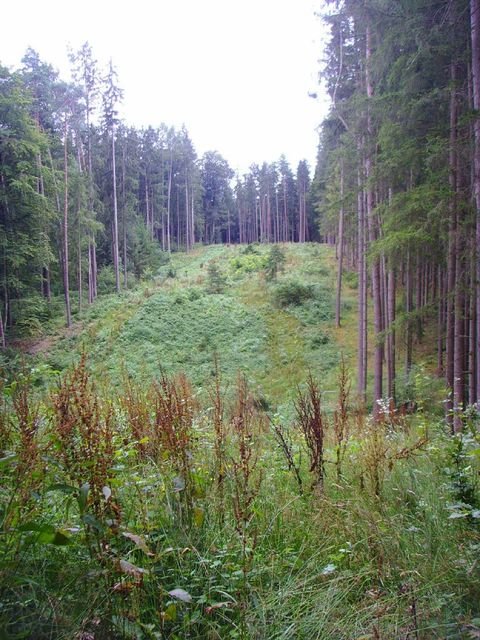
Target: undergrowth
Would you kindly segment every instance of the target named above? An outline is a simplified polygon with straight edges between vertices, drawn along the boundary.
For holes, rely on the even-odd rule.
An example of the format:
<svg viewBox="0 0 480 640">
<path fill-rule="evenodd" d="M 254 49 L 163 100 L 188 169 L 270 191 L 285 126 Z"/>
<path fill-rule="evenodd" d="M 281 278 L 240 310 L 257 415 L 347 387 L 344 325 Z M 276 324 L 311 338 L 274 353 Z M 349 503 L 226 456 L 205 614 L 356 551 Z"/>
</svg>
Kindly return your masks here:
<svg viewBox="0 0 480 640">
<path fill-rule="evenodd" d="M 207 399 L 201 402 L 186 377 L 161 373 L 147 384 L 136 382 L 125 368 L 121 384 L 98 387 L 84 355 L 73 369 L 59 377 L 48 393 L 37 391 L 30 371 L 3 383 L 0 411 L 0 638 L 148 639 L 219 638 L 269 639 L 468 638 L 480 633 L 479 500 L 479 416 L 474 407 L 465 415 L 465 432 L 452 440 L 444 426 L 423 413 L 408 419 L 387 406 L 377 422 L 357 409 L 350 398 L 348 372 L 344 364 L 339 370 L 334 411 L 323 411 L 321 385 L 312 375 L 298 389 L 292 421 L 264 411 L 243 376 L 226 394 L 217 359 L 211 363 L 213 375 Z"/>
</svg>

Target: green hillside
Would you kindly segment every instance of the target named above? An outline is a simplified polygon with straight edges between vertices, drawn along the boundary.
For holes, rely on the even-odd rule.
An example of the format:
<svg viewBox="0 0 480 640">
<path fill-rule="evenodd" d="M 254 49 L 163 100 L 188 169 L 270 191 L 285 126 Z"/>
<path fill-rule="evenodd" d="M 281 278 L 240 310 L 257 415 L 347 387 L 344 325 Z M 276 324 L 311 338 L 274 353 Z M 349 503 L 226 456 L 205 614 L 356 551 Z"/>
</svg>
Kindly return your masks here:
<svg viewBox="0 0 480 640">
<path fill-rule="evenodd" d="M 283 271 L 272 281 L 266 281 L 264 266 L 270 251 L 267 246 L 243 247 L 199 247 L 189 254 L 173 254 L 169 263 L 163 267 L 155 279 L 119 296 L 105 296 L 83 315 L 72 332 L 59 333 L 53 344 L 45 342 L 46 350 L 40 354 L 53 369 L 62 370 L 73 362 L 85 351 L 89 365 L 98 378 L 117 382 L 126 374 L 137 380 L 147 380 L 163 371 L 168 374 L 184 371 L 198 390 L 211 385 L 216 354 L 224 381 L 231 384 L 240 372 L 244 373 L 256 394 L 272 407 L 288 403 L 309 370 L 324 382 L 326 391 L 330 390 L 336 378 L 340 355 L 345 348 L 333 326 L 335 276 L 331 248 L 308 243 L 303 245 L 284 245 L 286 260 Z M 222 280 L 221 292 L 211 292 L 208 270 L 211 264 L 217 264 Z M 353 294 L 347 294 L 343 305 L 348 314 L 354 307 Z"/>
</svg>

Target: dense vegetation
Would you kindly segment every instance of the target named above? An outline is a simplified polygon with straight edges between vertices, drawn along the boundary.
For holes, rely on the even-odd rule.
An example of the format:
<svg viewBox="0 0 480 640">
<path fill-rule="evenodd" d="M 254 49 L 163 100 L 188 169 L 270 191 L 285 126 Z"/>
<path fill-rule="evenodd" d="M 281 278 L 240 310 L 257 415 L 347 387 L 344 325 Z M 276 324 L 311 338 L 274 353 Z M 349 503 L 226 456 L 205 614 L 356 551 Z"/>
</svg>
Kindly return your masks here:
<svg viewBox="0 0 480 640">
<path fill-rule="evenodd" d="M 186 128 L 134 129 L 119 120 L 117 110 L 123 96 L 112 65 L 102 74 L 88 44 L 71 54 L 73 81 L 67 84 L 30 49 L 18 71 L 0 70 L 0 638 L 74 638 L 79 640 L 199 638 L 376 640 L 480 637 L 480 260 L 480 0 L 345 0 L 327 3 L 324 18 L 331 28 L 322 75 L 333 105 L 322 126 L 317 165 L 312 181 L 305 161 L 293 173 L 284 157 L 235 178 L 226 160 L 213 150 L 198 159 Z"/>
<path fill-rule="evenodd" d="M 327 18 L 331 34 L 323 76 L 332 102 L 330 114 L 322 126 L 322 139 L 315 181 L 315 198 L 322 217 L 323 234 L 336 237 L 339 261 L 358 273 L 358 339 L 357 392 L 366 398 L 368 368 L 374 370 L 373 406 L 384 396 L 395 398 L 398 377 L 407 376 L 415 359 L 415 343 L 435 341 L 437 348 L 437 372 L 444 377 L 452 393 L 445 409 L 454 429 L 461 430 L 463 409 L 480 399 L 480 122 L 478 115 L 480 104 L 480 7 L 477 0 L 434 1 L 399 1 L 371 0 L 362 3 L 347 0 L 333 4 Z M 371 368 L 367 359 L 367 337 L 371 332 L 375 345 Z M 371 294 L 373 327 L 369 328 L 367 301 Z M 437 327 L 426 336 L 426 321 L 435 318 Z M 402 361 L 398 358 L 398 346 L 405 343 Z"/>
<path fill-rule="evenodd" d="M 81 323 L 29 345 L 34 354 L 3 381 L 1 418 L 1 459 L 0 631 L 4 638 L 305 638 L 470 638 L 480 631 L 479 565 L 478 413 L 471 409 L 464 417 L 464 435 L 450 436 L 443 415 L 444 386 L 418 367 L 409 392 L 419 405 L 415 416 L 405 416 L 386 405 L 375 423 L 356 402 L 347 365 L 354 360 L 355 291 L 349 289 L 343 306 L 344 328 L 334 329 L 334 258 L 326 247 L 308 244 L 279 247 L 210 247 L 174 257 L 157 278 L 121 295 L 101 296 Z M 272 260 L 279 268 L 272 279 Z"/>
</svg>

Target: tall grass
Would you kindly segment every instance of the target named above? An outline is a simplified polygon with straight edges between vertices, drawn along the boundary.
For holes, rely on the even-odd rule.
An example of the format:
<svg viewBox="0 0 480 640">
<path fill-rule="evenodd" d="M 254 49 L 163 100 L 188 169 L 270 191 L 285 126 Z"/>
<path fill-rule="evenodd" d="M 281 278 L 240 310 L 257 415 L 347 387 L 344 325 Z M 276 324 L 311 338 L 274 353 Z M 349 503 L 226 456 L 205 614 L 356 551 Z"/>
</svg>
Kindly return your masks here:
<svg viewBox="0 0 480 640">
<path fill-rule="evenodd" d="M 50 394 L 39 396 L 27 379 L 3 388 L 2 432 L 7 434 L 1 457 L 0 638 L 263 638 L 345 638 L 467 638 L 480 627 L 478 495 L 478 415 L 469 413 L 469 430 L 460 444 L 451 440 L 441 424 L 430 422 L 428 441 L 425 436 L 427 415 L 371 423 L 367 416 L 352 413 L 346 394 L 347 383 L 344 371 L 335 414 L 322 417 L 322 491 L 308 489 L 318 485 L 320 457 L 309 441 L 309 432 L 285 421 L 282 428 L 290 459 L 270 428 L 279 418 L 263 414 L 242 377 L 227 397 L 218 376 L 206 405 L 199 402 L 185 378 L 162 375 L 143 390 L 127 379 L 113 392 L 98 389 L 83 357 L 74 369 L 62 376 Z M 320 390 L 312 377 L 299 397 L 314 403 Z M 320 416 L 304 407 L 299 420 Z M 470 506 L 458 499 L 469 496 Z"/>
</svg>

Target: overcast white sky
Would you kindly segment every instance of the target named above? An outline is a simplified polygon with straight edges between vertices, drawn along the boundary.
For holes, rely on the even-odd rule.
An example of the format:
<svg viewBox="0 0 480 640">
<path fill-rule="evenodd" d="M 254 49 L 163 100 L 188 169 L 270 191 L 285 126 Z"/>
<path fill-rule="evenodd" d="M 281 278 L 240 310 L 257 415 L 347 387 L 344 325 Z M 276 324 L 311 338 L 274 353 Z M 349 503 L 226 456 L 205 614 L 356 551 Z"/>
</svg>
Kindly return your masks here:
<svg viewBox="0 0 480 640">
<path fill-rule="evenodd" d="M 308 91 L 318 91 L 317 80 L 322 49 L 322 24 L 313 11 L 320 9 L 320 0 L 139 0 L 132 2 L 105 0 L 21 0 L 5 3 L 2 9 L 2 37 L 0 43 L 0 64 L 17 68 L 28 46 L 34 48 L 43 60 L 59 69 L 63 78 L 68 78 L 67 44 L 77 50 L 88 39 L 99 62 L 106 65 L 111 57 L 119 75 L 119 82 L 125 93 L 121 114 L 127 123 L 140 126 L 165 124 L 179 126 L 185 123 L 199 156 L 207 150 L 218 150 L 234 168 L 243 172 L 254 162 L 274 161 L 284 152 L 294 169 L 300 159 L 306 158 L 313 169 L 317 145 L 316 127 L 326 112 L 326 99 L 311 99 Z"/>
</svg>

